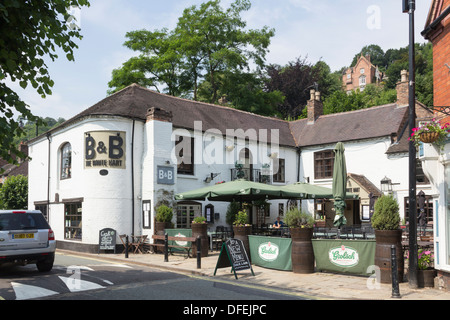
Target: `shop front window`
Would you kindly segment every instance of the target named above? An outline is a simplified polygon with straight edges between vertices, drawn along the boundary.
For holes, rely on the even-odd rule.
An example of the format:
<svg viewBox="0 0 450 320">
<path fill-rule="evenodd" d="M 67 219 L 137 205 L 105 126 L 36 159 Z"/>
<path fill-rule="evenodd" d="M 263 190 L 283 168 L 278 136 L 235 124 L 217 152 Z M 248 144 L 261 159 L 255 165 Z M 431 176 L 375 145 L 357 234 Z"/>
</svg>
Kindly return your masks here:
<svg viewBox="0 0 450 320">
<path fill-rule="evenodd" d="M 65 211 L 64 209 L 65 215 L 65 239 L 72 240 L 82 240 L 82 202 L 74 202 L 72 203 L 65 203 Z"/>
</svg>

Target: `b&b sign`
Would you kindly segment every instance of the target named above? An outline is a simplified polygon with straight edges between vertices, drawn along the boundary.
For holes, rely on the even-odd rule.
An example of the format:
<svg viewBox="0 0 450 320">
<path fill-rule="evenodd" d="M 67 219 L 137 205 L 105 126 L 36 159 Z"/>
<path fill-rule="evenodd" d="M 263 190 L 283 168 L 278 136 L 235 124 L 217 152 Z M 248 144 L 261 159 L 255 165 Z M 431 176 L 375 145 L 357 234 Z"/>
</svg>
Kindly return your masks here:
<svg viewBox="0 0 450 320">
<path fill-rule="evenodd" d="M 126 133 L 121 131 L 92 131 L 85 133 L 85 161 L 84 165 L 85 169 L 113 168 L 124 169 L 126 168 L 125 157 L 125 151 Z"/>
<path fill-rule="evenodd" d="M 165 166 L 157 166 L 157 183 L 160 184 L 164 184 L 171 185 L 175 184 L 174 168 L 173 167 Z"/>
</svg>

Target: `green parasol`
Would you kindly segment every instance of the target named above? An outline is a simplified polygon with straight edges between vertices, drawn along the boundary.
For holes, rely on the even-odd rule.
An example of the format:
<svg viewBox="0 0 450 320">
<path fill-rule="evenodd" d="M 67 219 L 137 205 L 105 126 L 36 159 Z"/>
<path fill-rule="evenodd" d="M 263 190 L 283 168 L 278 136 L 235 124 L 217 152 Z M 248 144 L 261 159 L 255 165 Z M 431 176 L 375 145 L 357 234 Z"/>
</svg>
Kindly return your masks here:
<svg viewBox="0 0 450 320">
<path fill-rule="evenodd" d="M 175 195 L 175 200 L 205 200 L 206 198 L 211 201 L 232 201 L 234 200 L 239 202 L 246 201 L 251 201 L 261 199 L 278 199 L 283 197 L 280 188 L 281 187 L 239 179 L 229 182 L 221 183 L 181 193 Z"/>
<path fill-rule="evenodd" d="M 346 206 L 345 201 L 346 195 L 347 173 L 345 157 L 344 153 L 345 149 L 342 142 L 338 142 L 335 147 L 334 152 L 335 152 L 335 156 L 333 174 L 332 192 L 333 194 L 335 210 L 336 213 L 334 221 L 334 226 L 339 227 L 347 223 L 346 219 L 344 215 L 344 211 Z"/>
</svg>

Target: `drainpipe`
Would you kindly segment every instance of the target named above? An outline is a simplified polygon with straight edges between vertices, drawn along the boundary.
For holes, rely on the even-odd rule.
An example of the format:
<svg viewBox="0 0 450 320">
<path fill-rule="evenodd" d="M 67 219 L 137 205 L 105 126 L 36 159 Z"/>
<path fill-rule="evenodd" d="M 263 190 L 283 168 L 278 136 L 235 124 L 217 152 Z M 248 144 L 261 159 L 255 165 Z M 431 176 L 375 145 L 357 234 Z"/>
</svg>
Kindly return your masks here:
<svg viewBox="0 0 450 320">
<path fill-rule="evenodd" d="M 299 147 L 297 147 L 297 156 L 298 154 L 297 159 L 298 159 L 297 174 L 297 182 L 300 182 L 300 174 L 301 158 L 301 148 Z"/>
<path fill-rule="evenodd" d="M 132 194 L 132 211 L 131 209 L 132 215 L 132 230 L 131 235 L 134 236 L 134 228 L 135 208 L 135 201 L 134 196 L 135 192 L 134 179 L 134 140 L 135 124 L 135 120 L 133 120 L 132 131 L 131 151 L 131 176 L 132 188 L 131 186 Z"/>
<path fill-rule="evenodd" d="M 49 132 L 47 132 L 46 136 L 48 140 L 48 169 L 47 176 L 48 174 L 47 181 L 47 218 L 50 223 L 50 170 L 51 150 L 51 133 Z"/>
</svg>

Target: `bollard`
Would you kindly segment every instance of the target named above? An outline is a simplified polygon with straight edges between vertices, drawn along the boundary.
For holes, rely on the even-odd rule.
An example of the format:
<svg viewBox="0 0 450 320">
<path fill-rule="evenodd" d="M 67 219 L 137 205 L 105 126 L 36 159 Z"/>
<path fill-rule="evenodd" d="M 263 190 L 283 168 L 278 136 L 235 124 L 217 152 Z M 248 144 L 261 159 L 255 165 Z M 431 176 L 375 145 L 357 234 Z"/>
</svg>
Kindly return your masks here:
<svg viewBox="0 0 450 320">
<path fill-rule="evenodd" d="M 126 236 L 125 251 L 125 258 L 128 258 L 129 257 L 128 254 L 129 243 L 128 236 Z"/>
<path fill-rule="evenodd" d="M 164 246 L 164 262 L 168 262 L 168 233 L 165 233 Z"/>
<path fill-rule="evenodd" d="M 397 261 L 396 254 L 396 249 L 395 245 L 391 245 L 391 261 L 392 281 L 392 298 L 400 298 L 399 286 L 398 275 Z"/>
<path fill-rule="evenodd" d="M 196 244 L 197 250 L 196 255 L 197 253 L 197 269 L 201 269 L 201 239 L 199 235 L 196 240 Z"/>
</svg>

